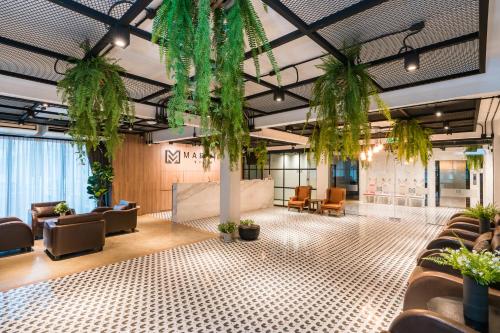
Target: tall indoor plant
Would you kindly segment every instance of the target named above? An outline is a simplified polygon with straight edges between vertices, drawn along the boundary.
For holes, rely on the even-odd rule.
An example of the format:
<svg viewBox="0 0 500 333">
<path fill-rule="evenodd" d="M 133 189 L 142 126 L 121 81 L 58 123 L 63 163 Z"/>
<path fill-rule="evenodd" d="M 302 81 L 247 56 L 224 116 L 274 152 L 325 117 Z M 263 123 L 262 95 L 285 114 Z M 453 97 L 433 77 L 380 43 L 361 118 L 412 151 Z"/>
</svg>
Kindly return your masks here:
<svg viewBox="0 0 500 333">
<path fill-rule="evenodd" d="M 391 149 L 399 160 L 408 162 L 420 160 L 423 165 L 427 165 L 428 159 L 432 152 L 432 145 L 430 137 L 432 133 L 431 129 L 423 128 L 416 119 L 399 119 L 394 122 L 393 127 L 389 135 L 392 143 L 390 144 Z"/>
<path fill-rule="evenodd" d="M 334 155 L 343 159 L 350 158 L 357 158 L 360 152 L 363 139 L 365 146 L 370 140 L 370 129 L 368 119 L 368 112 L 372 98 L 376 101 L 379 108 L 389 119 L 390 117 L 388 109 L 379 96 L 376 85 L 369 75 L 366 65 L 358 63 L 360 47 L 345 48 L 346 62 L 342 62 L 331 56 L 327 56 L 318 67 L 325 72 L 315 81 L 312 93 L 311 108 L 307 116 L 308 121 L 314 112 L 316 116 L 316 123 L 309 141 L 311 149 L 318 163 L 323 155 L 330 160 Z"/>
<path fill-rule="evenodd" d="M 242 147 L 248 145 L 248 130 L 243 111 L 244 91 L 243 62 L 245 58 L 245 34 L 249 42 L 258 78 L 260 70 L 258 55 L 264 51 L 278 74 L 278 82 L 280 82 L 279 71 L 261 22 L 250 0 L 215 1 L 211 0 L 164 0 L 154 19 L 152 34 L 152 40 L 159 45 L 161 59 L 165 63 L 168 74 L 173 73 L 175 84 L 167 106 L 170 126 L 174 127 L 183 125 L 183 119 L 185 111 L 192 111 L 200 116 L 202 142 L 205 148 L 207 158 L 217 155 L 221 157 L 228 153 L 231 167 L 235 166 L 239 163 Z M 194 68 L 194 77 L 192 81 L 190 75 L 192 63 Z"/>
<path fill-rule="evenodd" d="M 254 153 L 256 158 L 256 165 L 259 170 L 261 170 L 267 165 L 268 161 L 268 157 L 267 146 L 265 142 L 264 141 L 260 141 L 254 149 Z"/>
<path fill-rule="evenodd" d="M 114 176 L 112 167 L 108 165 L 103 165 L 97 161 L 92 164 L 91 170 L 92 174 L 88 178 L 87 194 L 89 194 L 89 198 L 95 200 L 98 206 L 107 206 L 106 196 L 109 192 Z"/>
<path fill-rule="evenodd" d="M 474 207 L 470 207 L 465 210 L 464 215 L 468 217 L 474 218 L 479 220 L 479 230 L 481 234 L 485 233 L 490 231 L 491 223 L 494 219 L 496 215 L 500 212 L 493 204 L 489 204 L 485 206 L 479 203 Z"/>
<path fill-rule="evenodd" d="M 70 123 L 69 133 L 76 144 L 81 157 L 86 150 L 96 149 L 100 142 L 105 142 L 107 157 L 112 157 L 116 149 L 122 140 L 119 130 L 120 123 L 123 118 L 130 122 L 134 112 L 133 107 L 129 100 L 125 85 L 119 73 L 126 71 L 112 59 L 99 55 L 73 60 L 75 65 L 67 70 L 63 79 L 58 82 L 58 92 L 61 96 L 63 103 L 67 104 Z M 85 54 L 89 54 L 90 48 L 88 42 L 81 44 Z"/>
</svg>

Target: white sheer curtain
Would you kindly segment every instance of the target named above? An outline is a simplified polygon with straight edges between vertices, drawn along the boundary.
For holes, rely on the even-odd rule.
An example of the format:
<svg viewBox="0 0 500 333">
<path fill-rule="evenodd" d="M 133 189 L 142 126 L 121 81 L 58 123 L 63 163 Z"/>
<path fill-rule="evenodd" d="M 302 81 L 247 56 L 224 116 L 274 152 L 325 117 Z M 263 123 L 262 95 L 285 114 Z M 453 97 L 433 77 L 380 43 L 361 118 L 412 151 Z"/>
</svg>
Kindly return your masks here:
<svg viewBox="0 0 500 333">
<path fill-rule="evenodd" d="M 78 156 L 75 147 L 68 141 L 0 136 L 0 217 L 11 216 L 20 217 L 24 222 L 29 222 L 29 212 L 31 203 L 40 202 L 65 200 L 71 208 L 75 209 L 78 214 L 88 212 L 95 207 L 95 202 L 87 197 L 86 185 L 90 170 L 86 156 L 83 165 Z"/>
</svg>

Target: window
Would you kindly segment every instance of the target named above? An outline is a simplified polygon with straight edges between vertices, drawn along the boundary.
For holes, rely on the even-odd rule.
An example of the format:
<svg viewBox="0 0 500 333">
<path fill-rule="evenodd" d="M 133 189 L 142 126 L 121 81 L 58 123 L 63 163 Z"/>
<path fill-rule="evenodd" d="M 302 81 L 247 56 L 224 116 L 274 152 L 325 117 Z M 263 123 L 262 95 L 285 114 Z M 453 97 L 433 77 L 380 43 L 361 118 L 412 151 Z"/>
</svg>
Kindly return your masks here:
<svg viewBox="0 0 500 333">
<path fill-rule="evenodd" d="M 313 189 L 311 195 L 312 198 L 316 198 L 316 167 L 315 162 L 307 159 L 307 153 L 303 152 L 274 152 L 269 153 L 268 164 L 262 171 L 257 169 L 256 165 L 248 165 L 245 158 L 243 165 L 243 179 L 262 179 L 270 176 L 274 181 L 274 205 L 285 206 L 290 197 L 294 195 L 295 186 L 310 185 Z"/>
<path fill-rule="evenodd" d="M 30 221 L 30 211 L 31 203 L 63 200 L 67 201 L 69 206 L 75 209 L 78 214 L 88 212 L 95 207 L 94 201 L 88 198 L 86 191 L 87 180 L 90 170 L 85 156 L 83 165 L 78 156 L 76 149 L 69 141 L 0 136 L 0 217 L 15 216 L 21 219 L 26 223 Z"/>
</svg>

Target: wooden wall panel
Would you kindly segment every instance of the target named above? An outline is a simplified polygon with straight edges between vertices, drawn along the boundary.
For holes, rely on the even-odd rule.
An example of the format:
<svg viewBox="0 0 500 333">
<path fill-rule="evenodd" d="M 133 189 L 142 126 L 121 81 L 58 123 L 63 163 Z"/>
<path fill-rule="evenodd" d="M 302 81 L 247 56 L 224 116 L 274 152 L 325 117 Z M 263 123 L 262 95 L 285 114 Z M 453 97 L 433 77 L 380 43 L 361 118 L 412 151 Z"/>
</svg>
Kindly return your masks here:
<svg viewBox="0 0 500 333">
<path fill-rule="evenodd" d="M 136 135 L 127 135 L 121 147 L 117 152 L 113 162 L 115 176 L 113 184 L 113 204 L 122 199 L 137 202 L 141 208 L 139 213 L 142 214 L 170 210 L 172 197 L 172 183 L 179 182 L 192 182 L 219 181 L 219 161 L 213 161 L 211 170 L 204 172 L 201 159 L 202 147 L 182 144 L 174 144 L 164 143 L 148 146 L 143 143 L 143 139 Z M 170 150 L 175 155 L 178 151 L 179 157 L 179 163 L 166 163 L 166 150 Z"/>
</svg>

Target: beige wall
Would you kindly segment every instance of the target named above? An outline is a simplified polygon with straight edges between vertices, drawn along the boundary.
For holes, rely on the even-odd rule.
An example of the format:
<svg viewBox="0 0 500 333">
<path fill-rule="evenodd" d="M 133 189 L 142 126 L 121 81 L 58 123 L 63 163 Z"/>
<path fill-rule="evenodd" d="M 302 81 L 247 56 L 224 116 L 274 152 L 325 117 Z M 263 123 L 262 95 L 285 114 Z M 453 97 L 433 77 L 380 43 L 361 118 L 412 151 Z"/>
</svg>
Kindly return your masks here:
<svg viewBox="0 0 500 333">
<path fill-rule="evenodd" d="M 139 213 L 142 214 L 170 210 L 172 203 L 172 182 L 187 183 L 211 181 L 219 181 L 219 160 L 213 161 L 210 171 L 204 172 L 202 162 L 202 147 L 182 144 L 176 144 L 162 143 L 149 146 L 143 143 L 143 139 L 136 135 L 127 135 L 121 147 L 117 152 L 113 162 L 115 176 L 112 195 L 114 204 L 121 199 L 137 202 L 141 208 Z M 167 164 L 166 155 L 167 150 L 171 152 L 171 157 Z"/>
</svg>

